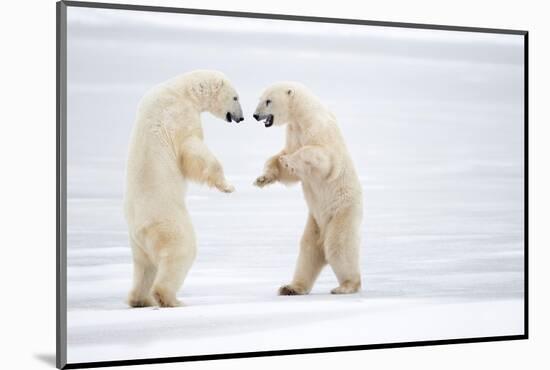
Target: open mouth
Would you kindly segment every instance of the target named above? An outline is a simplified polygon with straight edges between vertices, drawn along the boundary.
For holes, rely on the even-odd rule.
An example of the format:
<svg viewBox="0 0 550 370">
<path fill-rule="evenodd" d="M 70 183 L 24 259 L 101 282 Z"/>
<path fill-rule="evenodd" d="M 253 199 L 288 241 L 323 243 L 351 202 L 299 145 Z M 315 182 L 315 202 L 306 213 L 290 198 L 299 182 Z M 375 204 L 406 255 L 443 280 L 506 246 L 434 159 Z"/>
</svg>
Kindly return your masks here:
<svg viewBox="0 0 550 370">
<path fill-rule="evenodd" d="M 264 121 L 264 125 L 266 128 L 272 126 L 274 121 L 274 116 L 272 114 L 268 114 L 270 115 L 267 115 Z"/>
<path fill-rule="evenodd" d="M 231 122 L 232 120 L 232 114 L 229 112 L 226 113 L 226 117 L 225 117 L 227 122 Z"/>
</svg>

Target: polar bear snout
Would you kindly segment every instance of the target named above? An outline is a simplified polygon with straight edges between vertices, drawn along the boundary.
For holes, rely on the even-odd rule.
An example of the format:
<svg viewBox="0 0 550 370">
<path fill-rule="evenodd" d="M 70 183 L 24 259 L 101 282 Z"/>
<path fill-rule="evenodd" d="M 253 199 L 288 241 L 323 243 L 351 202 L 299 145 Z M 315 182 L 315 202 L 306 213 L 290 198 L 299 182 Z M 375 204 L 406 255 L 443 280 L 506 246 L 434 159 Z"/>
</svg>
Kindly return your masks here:
<svg viewBox="0 0 550 370">
<path fill-rule="evenodd" d="M 237 97 L 235 96 L 232 100 L 230 105 L 225 108 L 226 109 L 225 120 L 228 122 L 234 121 L 236 123 L 240 123 L 238 122 L 244 121 L 243 112 L 242 108 L 239 102 Z"/>
<path fill-rule="evenodd" d="M 274 117 L 273 114 L 265 114 L 261 115 L 257 113 L 256 113 L 252 116 L 258 121 L 264 121 L 264 123 L 265 127 L 269 127 L 273 125 L 274 121 Z"/>
<path fill-rule="evenodd" d="M 230 112 L 227 112 L 226 115 L 226 121 L 229 122 L 233 121 L 237 123 L 238 123 L 244 120 L 244 116 L 243 118 L 242 115 L 236 115 Z"/>
<path fill-rule="evenodd" d="M 226 104 L 221 104 L 226 106 L 220 113 L 225 110 L 225 120 L 228 122 L 233 122 L 238 123 L 244 121 L 243 111 L 237 96 L 236 97 L 236 93 L 232 93 L 233 97 L 230 99 L 225 99 Z"/>
</svg>

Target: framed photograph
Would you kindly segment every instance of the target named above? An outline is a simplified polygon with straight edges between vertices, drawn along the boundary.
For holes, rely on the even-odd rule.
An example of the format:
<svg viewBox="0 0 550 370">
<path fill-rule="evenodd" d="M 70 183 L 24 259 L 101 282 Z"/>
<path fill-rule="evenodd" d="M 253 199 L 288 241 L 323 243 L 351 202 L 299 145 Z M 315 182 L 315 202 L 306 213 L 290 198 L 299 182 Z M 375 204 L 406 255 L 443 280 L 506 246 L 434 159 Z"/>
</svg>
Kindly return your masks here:
<svg viewBox="0 0 550 370">
<path fill-rule="evenodd" d="M 221 11 L 65 1 L 57 3 L 57 205 L 57 367 L 74 368 L 493 341 L 528 338 L 528 277 L 527 190 L 528 160 L 527 31 Z"/>
</svg>

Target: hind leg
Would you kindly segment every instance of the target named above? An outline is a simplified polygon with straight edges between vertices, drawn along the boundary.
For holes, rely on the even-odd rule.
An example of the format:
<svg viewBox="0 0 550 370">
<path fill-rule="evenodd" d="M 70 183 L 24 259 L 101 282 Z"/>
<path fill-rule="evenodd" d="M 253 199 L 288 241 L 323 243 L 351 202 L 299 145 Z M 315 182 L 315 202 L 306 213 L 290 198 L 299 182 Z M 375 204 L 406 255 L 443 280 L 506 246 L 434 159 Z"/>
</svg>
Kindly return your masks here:
<svg viewBox="0 0 550 370">
<path fill-rule="evenodd" d="M 150 294 L 150 290 L 156 273 L 156 269 L 155 267 L 148 257 L 134 241 L 131 241 L 133 258 L 133 286 L 128 296 L 127 303 L 132 307 L 146 307 L 154 305 L 155 303 Z"/>
<path fill-rule="evenodd" d="M 176 295 L 184 280 L 194 260 L 194 256 L 186 253 L 175 255 L 169 255 L 162 257 L 159 262 L 157 276 L 153 284 L 152 290 L 152 294 L 157 303 L 161 307 L 177 307 L 181 305 L 181 302 L 177 299 Z"/>
<path fill-rule="evenodd" d="M 293 279 L 291 284 L 283 286 L 279 289 L 279 295 L 300 295 L 309 293 L 313 285 L 321 270 L 326 263 L 323 251 L 319 241 L 320 235 L 318 226 L 310 213 L 300 245 L 300 251 Z"/>
<path fill-rule="evenodd" d="M 361 215 L 360 211 L 351 207 L 350 209 L 342 210 L 334 216 L 327 226 L 324 244 L 325 253 L 328 262 L 335 274 L 339 282 L 339 286 L 330 291 L 333 294 L 345 294 L 354 293 L 360 290 L 361 286 L 360 265 L 360 225 Z"/>
<path fill-rule="evenodd" d="M 176 297 L 177 293 L 194 261 L 196 254 L 196 246 L 194 233 L 190 222 L 187 222 L 183 228 L 179 225 L 175 227 L 160 225 L 149 232 L 152 243 L 152 248 L 155 254 L 157 262 L 157 273 L 153 282 L 151 290 L 152 296 L 160 307 L 176 307 L 182 304 Z"/>
</svg>

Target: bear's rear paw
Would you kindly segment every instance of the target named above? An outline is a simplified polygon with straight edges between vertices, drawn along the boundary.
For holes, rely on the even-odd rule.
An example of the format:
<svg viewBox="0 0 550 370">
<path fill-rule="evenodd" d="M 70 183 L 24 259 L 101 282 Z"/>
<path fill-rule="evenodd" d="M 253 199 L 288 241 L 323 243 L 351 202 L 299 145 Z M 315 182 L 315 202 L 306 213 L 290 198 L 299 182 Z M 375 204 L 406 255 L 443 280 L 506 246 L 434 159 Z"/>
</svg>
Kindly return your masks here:
<svg viewBox="0 0 550 370">
<path fill-rule="evenodd" d="M 147 307 L 154 306 L 155 304 L 154 300 L 150 297 L 141 298 L 129 297 L 128 300 L 128 304 L 129 306 L 134 308 Z"/>
<path fill-rule="evenodd" d="M 349 294 L 356 293 L 360 290 L 361 286 L 361 282 L 353 282 L 347 281 L 340 285 L 340 286 L 333 289 L 331 291 L 332 294 Z"/>
<path fill-rule="evenodd" d="M 162 292 L 159 290 L 157 290 L 153 292 L 153 296 L 157 303 L 159 307 L 178 307 L 182 306 L 182 303 L 173 295 Z"/>
<path fill-rule="evenodd" d="M 279 288 L 278 293 L 280 295 L 303 295 L 308 294 L 306 290 L 296 286 L 290 285 L 285 285 Z"/>
<path fill-rule="evenodd" d="M 272 183 L 275 182 L 275 178 L 271 176 L 267 175 L 261 175 L 263 176 L 259 176 L 254 183 L 255 186 L 259 187 L 263 187 Z"/>
</svg>

